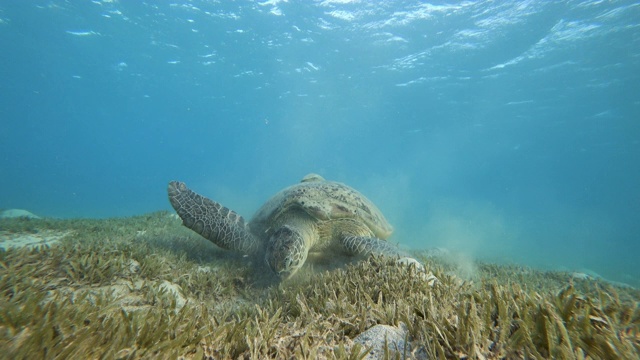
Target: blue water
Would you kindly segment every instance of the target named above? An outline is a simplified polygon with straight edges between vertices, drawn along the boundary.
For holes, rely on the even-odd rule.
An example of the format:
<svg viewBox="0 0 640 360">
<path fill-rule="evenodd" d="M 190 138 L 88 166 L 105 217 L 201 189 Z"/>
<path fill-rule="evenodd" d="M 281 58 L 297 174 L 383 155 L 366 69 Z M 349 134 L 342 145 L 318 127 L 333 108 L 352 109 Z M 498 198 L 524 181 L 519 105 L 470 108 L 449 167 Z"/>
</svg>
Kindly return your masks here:
<svg viewBox="0 0 640 360">
<path fill-rule="evenodd" d="M 352 185 L 376 202 L 397 229 L 392 240 L 414 248 L 444 247 L 475 257 L 571 271 L 592 271 L 615 281 L 640 284 L 640 1 L 458 1 L 429 3 L 414 1 L 184 1 L 16 1 L 0 0 L 0 208 L 22 208 L 47 217 L 113 217 L 170 209 L 166 196 L 166 183 L 175 178 L 249 217 L 267 197 L 311 172 Z"/>
</svg>

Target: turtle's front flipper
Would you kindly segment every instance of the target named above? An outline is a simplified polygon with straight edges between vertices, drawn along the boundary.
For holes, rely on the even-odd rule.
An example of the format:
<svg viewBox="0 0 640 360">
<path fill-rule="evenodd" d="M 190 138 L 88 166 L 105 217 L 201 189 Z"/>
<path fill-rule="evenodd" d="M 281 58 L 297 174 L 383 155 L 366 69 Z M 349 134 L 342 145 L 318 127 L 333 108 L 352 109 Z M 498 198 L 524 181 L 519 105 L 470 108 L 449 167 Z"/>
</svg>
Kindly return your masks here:
<svg viewBox="0 0 640 360">
<path fill-rule="evenodd" d="M 247 254 L 256 252 L 258 247 L 258 241 L 250 232 L 246 222 L 241 216 L 220 204 L 202 196 L 187 188 L 185 184 L 181 182 L 171 181 L 168 187 L 169 200 L 175 210 L 183 221 L 183 225 L 201 235 L 221 248 L 238 251 Z"/>
<path fill-rule="evenodd" d="M 341 242 L 348 252 L 354 255 L 365 255 L 372 254 L 377 255 L 392 256 L 401 257 L 407 255 L 397 247 L 386 241 L 374 237 L 346 235 L 342 238 Z"/>
<path fill-rule="evenodd" d="M 342 238 L 342 243 L 347 250 L 349 252 L 354 255 L 365 255 L 372 254 L 398 258 L 397 263 L 409 265 L 413 264 L 418 270 L 423 271 L 425 270 L 424 266 L 420 262 L 413 258 L 408 254 L 386 241 L 373 237 L 348 235 Z"/>
</svg>

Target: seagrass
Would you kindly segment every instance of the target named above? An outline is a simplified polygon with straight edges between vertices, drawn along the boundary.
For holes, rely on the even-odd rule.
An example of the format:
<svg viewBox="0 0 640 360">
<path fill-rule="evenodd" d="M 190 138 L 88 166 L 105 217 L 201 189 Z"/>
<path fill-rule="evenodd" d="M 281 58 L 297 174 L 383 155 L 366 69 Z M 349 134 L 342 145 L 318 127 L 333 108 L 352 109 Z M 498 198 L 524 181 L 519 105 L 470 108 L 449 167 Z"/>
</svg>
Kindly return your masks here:
<svg viewBox="0 0 640 360">
<path fill-rule="evenodd" d="M 288 281 L 279 282 L 258 271 L 250 259 L 224 252 L 180 226 L 180 221 L 163 212 L 130 218 L 95 220 L 14 219 L 0 221 L 0 231 L 19 234 L 46 231 L 71 231 L 53 247 L 9 249 L 0 254 L 0 353 L 12 359 L 42 358 L 49 359 L 84 358 L 149 359 L 323 358 L 360 359 L 370 350 L 352 342 L 355 337 L 375 325 L 407 326 L 410 353 L 384 352 L 387 357 L 444 359 L 477 358 L 492 359 L 547 358 L 584 359 L 640 357 L 640 291 L 591 279 L 573 279 L 569 273 L 539 271 L 525 267 L 478 263 L 475 278 L 461 276 L 455 263 L 416 255 L 439 280 L 430 286 L 415 268 L 397 264 L 391 259 L 372 257 L 356 263 L 315 264 Z M 161 285 L 166 283 L 175 284 L 186 303 L 181 305 L 174 294 Z"/>
</svg>

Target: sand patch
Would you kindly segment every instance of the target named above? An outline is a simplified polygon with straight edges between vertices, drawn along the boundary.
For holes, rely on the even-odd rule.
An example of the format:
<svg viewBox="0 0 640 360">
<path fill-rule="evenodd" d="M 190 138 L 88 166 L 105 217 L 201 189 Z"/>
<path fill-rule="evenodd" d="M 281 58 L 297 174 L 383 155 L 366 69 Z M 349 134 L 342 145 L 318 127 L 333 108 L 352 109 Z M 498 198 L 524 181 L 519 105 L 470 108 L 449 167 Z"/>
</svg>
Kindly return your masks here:
<svg viewBox="0 0 640 360">
<path fill-rule="evenodd" d="M 51 246 L 56 244 L 63 238 L 71 234 L 73 231 L 65 231 L 43 230 L 36 233 L 14 233 L 6 231 L 0 231 L 0 249 L 5 250 L 12 248 L 30 247 L 31 248 L 45 246 Z"/>
</svg>

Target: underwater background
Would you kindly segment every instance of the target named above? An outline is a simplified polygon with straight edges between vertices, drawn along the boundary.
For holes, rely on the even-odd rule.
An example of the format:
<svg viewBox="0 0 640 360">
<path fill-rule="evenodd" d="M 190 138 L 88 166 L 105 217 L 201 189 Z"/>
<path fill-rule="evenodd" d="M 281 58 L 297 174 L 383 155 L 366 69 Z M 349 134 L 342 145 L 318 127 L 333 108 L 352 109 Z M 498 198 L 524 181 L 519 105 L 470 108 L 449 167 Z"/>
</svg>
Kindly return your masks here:
<svg viewBox="0 0 640 360">
<path fill-rule="evenodd" d="M 0 208 L 23 208 L 42 216 L 62 218 L 96 218 L 130 216 L 170 208 L 165 190 L 169 180 L 182 180 L 195 191 L 221 202 L 248 218 L 271 194 L 313 172 L 355 187 L 376 203 L 397 230 L 390 240 L 415 249 L 442 247 L 459 253 L 464 257 L 581 272 L 640 287 L 640 2 L 631 1 L 305 1 L 28 1 L 1 0 L 0 5 Z"/>
</svg>

